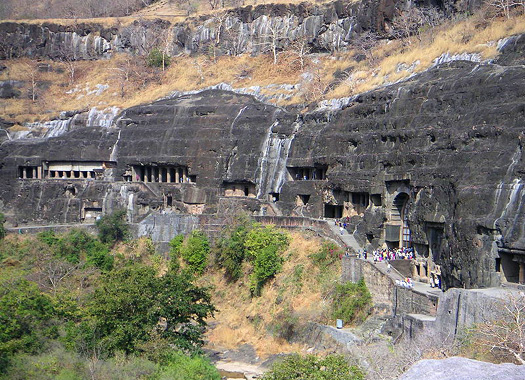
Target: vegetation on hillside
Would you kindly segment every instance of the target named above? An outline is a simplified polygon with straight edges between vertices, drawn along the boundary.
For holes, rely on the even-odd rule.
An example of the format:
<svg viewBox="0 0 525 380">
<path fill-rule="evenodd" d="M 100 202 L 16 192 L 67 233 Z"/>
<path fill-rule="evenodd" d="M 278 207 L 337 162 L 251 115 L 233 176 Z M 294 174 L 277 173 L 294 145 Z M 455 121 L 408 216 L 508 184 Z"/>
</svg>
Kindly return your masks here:
<svg viewBox="0 0 525 380">
<path fill-rule="evenodd" d="M 290 355 L 280 362 L 275 363 L 270 371 L 263 376 L 263 380 L 301 380 L 305 379 L 326 380 L 362 380 L 364 377 L 360 369 L 355 366 L 349 366 L 347 362 L 343 356 L 335 355 L 329 355 L 322 359 L 312 355 L 308 355 L 303 357 L 299 355 Z"/>
<path fill-rule="evenodd" d="M 0 241 L 0 364 L 3 379 L 34 378 L 40 370 L 39 378 L 117 378 L 150 378 L 219 379 L 216 370 L 198 354 L 206 338 L 209 346 L 232 348 L 243 343 L 252 343 L 261 356 L 273 353 L 301 351 L 300 346 L 289 342 L 309 321 L 332 322 L 331 305 L 337 283 L 341 252 L 336 246 L 325 244 L 318 238 L 286 233 L 271 226 L 262 226 L 245 217 L 230 225 L 213 244 L 200 230 L 173 238 L 169 257 L 156 254 L 151 240 L 146 238 L 123 240 L 127 227 L 120 212 L 101 218 L 98 237 L 83 230 L 73 229 L 66 233 L 47 231 L 34 236 L 11 234 Z M 214 329 L 204 335 L 206 323 L 215 313 Z"/>
<path fill-rule="evenodd" d="M 158 263 L 164 259 L 156 254 L 143 240 L 116 243 L 113 238 L 105 242 L 82 230 L 74 229 L 64 235 L 48 231 L 35 236 L 9 235 L 0 241 L 0 344 L 0 378 L 12 379 L 47 378 L 81 379 L 86 378 L 108 379 L 155 378 L 172 378 L 173 373 L 201 373 L 200 379 L 220 379 L 218 372 L 204 359 L 199 357 L 206 321 L 215 311 L 208 288 L 197 285 L 193 274 L 179 268 L 166 268 Z M 114 221 L 123 229 L 118 214 L 105 218 Z"/>
<path fill-rule="evenodd" d="M 227 228 L 212 249 L 212 254 L 215 258 L 215 265 L 219 270 L 206 271 L 201 279 L 202 283 L 213 284 L 212 301 L 219 309 L 213 328 L 207 334 L 210 347 L 233 349 L 243 344 L 251 344 L 256 350 L 259 357 L 286 352 L 299 352 L 303 347 L 296 342 L 300 341 L 308 330 L 310 322 L 335 324 L 335 319 L 332 315 L 332 308 L 337 285 L 339 281 L 342 250 L 332 243 L 327 243 L 322 239 L 306 233 L 287 233 L 283 235 L 276 228 L 254 225 L 247 219 L 242 217 Z M 253 292 L 253 285 L 256 278 L 258 261 L 249 258 L 257 251 L 267 264 L 260 266 L 271 274 L 262 285 L 258 293 Z M 282 248 L 274 249 L 276 256 L 267 254 L 266 249 L 273 246 Z M 351 298 L 357 294 L 348 294 Z"/>
</svg>

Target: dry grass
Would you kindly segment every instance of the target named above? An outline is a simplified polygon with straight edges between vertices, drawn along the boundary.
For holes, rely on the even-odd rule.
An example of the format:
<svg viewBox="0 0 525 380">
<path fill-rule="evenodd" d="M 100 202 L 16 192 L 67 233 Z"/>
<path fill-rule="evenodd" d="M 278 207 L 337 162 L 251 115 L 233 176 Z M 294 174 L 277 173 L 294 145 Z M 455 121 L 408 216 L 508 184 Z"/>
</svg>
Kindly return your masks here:
<svg viewBox="0 0 525 380">
<path fill-rule="evenodd" d="M 509 20 L 501 19 L 483 20 L 482 15 L 478 14 L 470 18 L 457 22 L 448 22 L 421 35 L 419 41 L 413 36 L 411 45 L 403 46 L 400 41 L 396 41 L 382 45 L 374 49 L 373 55 L 379 62 L 365 69 L 362 63 L 358 64 L 349 57 L 348 66 L 354 65 L 358 68 L 353 72 L 354 76 L 348 80 L 343 82 L 325 97 L 332 98 L 347 96 L 371 90 L 376 87 L 401 80 L 410 76 L 411 72 L 398 69 L 399 65 L 404 64 L 409 66 L 418 61 L 413 72 L 420 72 L 427 69 L 433 64 L 434 60 L 444 54 L 479 53 L 482 60 L 494 58 L 497 54 L 496 46 L 499 39 L 512 35 L 525 32 L 525 15 L 515 17 Z"/>
<path fill-rule="evenodd" d="M 321 239 L 302 233 L 292 233 L 290 246 L 284 254 L 285 260 L 282 270 L 271 283 L 267 284 L 259 298 L 250 298 L 248 285 L 249 281 L 247 274 L 235 284 L 227 283 L 222 274 L 215 271 L 207 273 L 202 279 L 202 283 L 213 286 L 213 302 L 219 310 L 212 322 L 216 326 L 208 332 L 209 346 L 233 349 L 244 343 L 253 345 L 258 355 L 263 358 L 273 354 L 285 352 L 296 352 L 305 348 L 300 345 L 287 343 L 284 339 L 273 337 L 269 331 L 286 316 L 296 316 L 298 325 L 309 321 L 325 321 L 328 304 L 323 298 L 323 289 L 339 279 L 340 267 L 330 268 L 329 274 L 321 275 L 319 268 L 313 265 L 309 255 L 317 251 L 321 244 Z"/>
<path fill-rule="evenodd" d="M 36 80 L 47 88 L 37 88 L 38 98 L 35 102 L 30 99 L 31 67 L 35 68 L 36 62 L 25 59 L 3 61 L 8 68 L 0 74 L 0 80 L 12 79 L 25 81 L 21 99 L 0 100 L 0 111 L 6 118 L 19 124 L 56 118 L 61 111 L 86 110 L 92 107 L 102 109 L 112 106 L 124 108 L 153 101 L 166 96 L 174 91 L 185 91 L 205 88 L 223 82 L 231 84 L 234 88 L 262 87 L 261 94 L 273 96 L 284 95 L 290 99 L 280 101 L 280 105 L 314 101 L 322 99 L 350 96 L 407 78 L 414 72 L 420 72 L 431 66 L 435 58 L 447 52 L 453 54 L 467 52 L 480 54 L 483 59 L 493 58 L 497 54 L 496 43 L 499 39 L 514 34 L 525 32 L 525 15 L 509 19 L 484 20 L 480 14 L 464 20 L 448 23 L 422 34 L 419 39 L 412 36 L 410 44 L 394 41 L 380 43 L 369 54 L 371 60 L 355 61 L 356 52 L 352 51 L 312 56 L 308 57 L 303 73 L 295 56 L 287 53 L 279 54 L 279 64 L 273 65 L 270 55 L 251 56 L 247 54 L 234 57 L 192 56 L 173 56 L 170 66 L 164 71 L 146 67 L 144 59 L 116 53 L 110 60 L 75 62 L 75 78 L 71 80 L 68 65 L 62 62 L 40 61 L 51 64 L 53 72 L 35 72 Z M 275 84 L 300 84 L 298 91 L 284 91 L 274 86 L 265 88 Z M 99 85 L 109 85 L 100 95 L 91 93 Z M 400 65 L 410 66 L 417 62 L 412 71 L 399 70 Z M 122 69 L 129 71 L 128 80 L 123 80 Z M 301 75 L 305 72 L 309 73 L 305 80 Z"/>
</svg>

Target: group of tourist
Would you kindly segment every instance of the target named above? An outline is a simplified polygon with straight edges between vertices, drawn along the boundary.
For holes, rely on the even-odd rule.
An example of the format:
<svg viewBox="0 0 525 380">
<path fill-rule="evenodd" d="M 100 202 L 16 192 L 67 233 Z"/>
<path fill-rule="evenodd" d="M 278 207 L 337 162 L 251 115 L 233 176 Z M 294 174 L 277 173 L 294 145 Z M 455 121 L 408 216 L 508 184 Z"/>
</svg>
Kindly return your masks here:
<svg viewBox="0 0 525 380">
<path fill-rule="evenodd" d="M 346 230 L 349 220 L 349 218 L 347 217 L 341 220 L 337 219 L 335 219 L 335 225 L 339 227 L 340 231 L 340 234 L 343 235 L 345 230 Z"/>
<path fill-rule="evenodd" d="M 415 254 L 412 247 L 404 247 L 400 248 L 392 249 L 387 249 L 383 248 L 374 250 L 371 256 L 366 249 L 361 252 L 357 255 L 361 258 L 368 259 L 370 256 L 374 262 L 380 262 L 387 261 L 404 259 L 409 260 L 415 258 Z"/>
<path fill-rule="evenodd" d="M 395 281 L 397 286 L 400 286 L 407 289 L 412 289 L 414 286 L 414 284 L 411 278 L 409 277 L 407 277 L 402 280 L 397 280 Z"/>
</svg>

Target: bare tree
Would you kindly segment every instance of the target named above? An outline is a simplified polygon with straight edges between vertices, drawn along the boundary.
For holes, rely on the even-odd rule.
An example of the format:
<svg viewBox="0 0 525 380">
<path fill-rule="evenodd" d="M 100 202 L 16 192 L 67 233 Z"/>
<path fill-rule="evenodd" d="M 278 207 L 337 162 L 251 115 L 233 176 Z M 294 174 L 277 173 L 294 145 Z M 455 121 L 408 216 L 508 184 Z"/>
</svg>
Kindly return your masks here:
<svg viewBox="0 0 525 380">
<path fill-rule="evenodd" d="M 365 57 L 365 58 L 371 66 L 375 66 L 377 58 L 374 55 L 374 49 L 377 45 L 379 41 L 379 36 L 375 33 L 370 31 L 366 31 L 357 35 L 355 39 L 352 42 L 352 44 L 355 49 L 357 53 Z"/>
<path fill-rule="evenodd" d="M 473 329 L 474 342 L 489 349 L 491 353 L 497 356 L 509 355 L 519 363 L 525 366 L 525 295 L 522 291 L 520 294 L 510 294 L 506 299 L 496 303 L 494 309 L 497 317 L 479 324 Z"/>
<path fill-rule="evenodd" d="M 296 60 L 299 62 L 301 71 L 305 69 L 307 58 L 307 56 L 311 53 L 312 49 L 307 37 L 305 36 L 300 36 L 290 43 L 288 51 L 293 55 L 297 57 Z"/>
<path fill-rule="evenodd" d="M 38 96 L 38 83 L 37 78 L 38 72 L 37 63 L 32 61 L 31 61 L 25 65 L 25 68 L 28 74 L 29 78 L 30 87 L 29 91 L 29 95 L 33 103 L 37 100 Z"/>
<path fill-rule="evenodd" d="M 111 68 L 114 74 L 113 76 L 116 80 L 118 82 L 121 99 L 125 96 L 126 91 L 126 87 L 129 82 L 134 70 L 134 66 L 132 62 L 132 57 L 126 54 L 124 60 L 119 63 L 116 67 Z"/>
<path fill-rule="evenodd" d="M 273 59 L 273 63 L 275 66 L 278 62 L 278 57 L 279 51 L 284 40 L 287 40 L 288 38 L 283 31 L 283 30 L 274 25 L 273 27 L 268 19 L 267 22 L 267 32 L 260 37 L 264 40 L 256 45 L 262 46 L 262 52 L 271 52 Z"/>
<path fill-rule="evenodd" d="M 71 264 L 63 261 L 57 260 L 51 260 L 46 263 L 42 274 L 44 275 L 47 283 L 54 294 L 55 294 L 62 281 L 73 273 L 77 268 L 77 266 Z"/>
<path fill-rule="evenodd" d="M 406 10 L 398 10 L 396 15 L 392 23 L 392 35 L 397 38 L 402 38 L 409 45 L 412 43 L 411 36 L 416 36 L 419 41 L 421 41 L 421 32 L 427 27 L 433 28 L 441 22 L 442 18 L 437 9 L 432 7 L 426 8 L 413 6 Z"/>
<path fill-rule="evenodd" d="M 494 16 L 503 16 L 508 19 L 510 19 L 512 15 L 512 11 L 515 9 L 520 9 L 521 13 L 525 13 L 525 0 L 487 0 L 485 4 L 489 9 Z"/>
</svg>

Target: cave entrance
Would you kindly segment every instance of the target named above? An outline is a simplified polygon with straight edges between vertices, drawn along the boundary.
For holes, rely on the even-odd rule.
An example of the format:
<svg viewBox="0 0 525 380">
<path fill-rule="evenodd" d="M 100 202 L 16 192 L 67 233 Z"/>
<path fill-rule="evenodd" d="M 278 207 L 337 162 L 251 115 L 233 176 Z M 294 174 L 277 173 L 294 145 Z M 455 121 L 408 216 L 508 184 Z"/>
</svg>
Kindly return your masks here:
<svg viewBox="0 0 525 380">
<path fill-rule="evenodd" d="M 408 218 L 408 208 L 407 208 L 409 197 L 407 193 L 402 192 L 397 195 L 393 200 L 390 215 L 390 222 L 395 225 L 400 225 L 399 231 L 400 235 L 399 234 L 400 247 L 411 247 L 412 243 L 411 238 L 411 232 L 409 227 Z"/>
<path fill-rule="evenodd" d="M 341 205 L 335 205 L 325 204 L 324 211 L 324 217 L 329 218 L 342 218 L 343 212 L 343 206 Z"/>
<path fill-rule="evenodd" d="M 310 199 L 310 195 L 308 194 L 298 194 L 296 198 L 296 205 L 299 206 L 303 206 L 308 205 Z"/>
<path fill-rule="evenodd" d="M 500 252 L 500 267 L 504 277 L 507 282 L 514 283 L 525 284 L 525 255 L 508 253 Z"/>
</svg>

